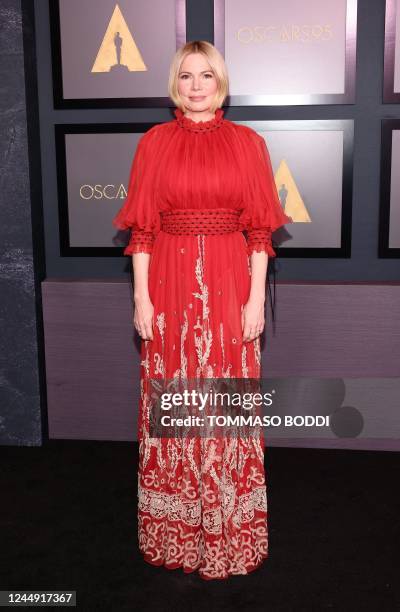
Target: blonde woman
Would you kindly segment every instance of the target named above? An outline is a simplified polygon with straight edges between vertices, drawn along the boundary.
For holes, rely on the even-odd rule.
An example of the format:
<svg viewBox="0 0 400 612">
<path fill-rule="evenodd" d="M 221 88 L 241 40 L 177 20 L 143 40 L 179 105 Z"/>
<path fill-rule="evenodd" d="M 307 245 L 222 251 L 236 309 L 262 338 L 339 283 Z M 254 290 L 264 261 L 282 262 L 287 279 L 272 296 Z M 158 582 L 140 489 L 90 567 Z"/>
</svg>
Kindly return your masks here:
<svg viewBox="0 0 400 612">
<path fill-rule="evenodd" d="M 172 60 L 169 82 L 169 95 L 175 105 L 174 119 L 151 128 L 140 139 L 131 169 L 127 199 L 112 223 L 120 229 L 131 229 L 131 239 L 123 254 L 132 256 L 134 273 L 134 325 L 141 337 L 141 394 L 139 410 L 139 446 L 138 507 L 139 547 L 147 562 L 171 569 L 181 568 L 186 572 L 198 571 L 203 579 L 223 579 L 235 574 L 247 574 L 257 568 L 268 555 L 267 505 L 263 438 L 259 437 L 234 438 L 201 436 L 186 438 L 151 437 L 150 432 L 151 399 L 150 379 L 260 378 L 260 336 L 264 328 L 265 286 L 268 257 L 276 256 L 271 244 L 271 232 L 292 220 L 282 209 L 275 186 L 269 154 L 264 139 L 253 130 L 227 120 L 221 107 L 228 93 L 228 77 L 223 57 L 213 45 L 205 41 L 193 41 L 179 49 Z"/>
</svg>

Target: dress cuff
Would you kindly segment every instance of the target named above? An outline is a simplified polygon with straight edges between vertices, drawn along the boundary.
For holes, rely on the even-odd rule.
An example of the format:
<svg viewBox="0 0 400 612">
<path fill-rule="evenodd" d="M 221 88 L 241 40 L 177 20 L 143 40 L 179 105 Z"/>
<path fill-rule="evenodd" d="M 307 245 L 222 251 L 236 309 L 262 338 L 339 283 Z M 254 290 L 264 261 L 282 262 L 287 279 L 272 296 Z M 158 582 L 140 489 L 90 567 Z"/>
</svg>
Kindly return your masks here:
<svg viewBox="0 0 400 612">
<path fill-rule="evenodd" d="M 124 255 L 131 255 L 135 253 L 152 253 L 154 240 L 155 237 L 153 232 L 149 232 L 137 230 L 132 230 L 129 243 L 124 250 Z"/>
<path fill-rule="evenodd" d="M 253 252 L 259 252 L 263 251 L 267 253 L 271 257 L 276 257 L 276 253 L 272 247 L 271 236 L 271 229 L 252 229 L 247 231 L 247 252 L 249 256 Z"/>
</svg>

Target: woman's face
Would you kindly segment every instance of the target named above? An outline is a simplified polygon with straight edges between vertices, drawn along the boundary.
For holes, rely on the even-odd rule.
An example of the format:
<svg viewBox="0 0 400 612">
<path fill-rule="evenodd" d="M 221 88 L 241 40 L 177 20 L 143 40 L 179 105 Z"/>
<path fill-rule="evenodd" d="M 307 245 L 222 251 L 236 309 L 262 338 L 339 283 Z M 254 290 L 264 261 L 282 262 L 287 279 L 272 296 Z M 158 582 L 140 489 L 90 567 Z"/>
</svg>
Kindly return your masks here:
<svg viewBox="0 0 400 612">
<path fill-rule="evenodd" d="M 180 95 L 187 110 L 194 111 L 208 111 L 213 103 L 218 88 L 216 78 L 207 60 L 203 54 L 199 53 L 192 53 L 187 56 L 182 63 L 178 78 L 178 90 Z"/>
</svg>

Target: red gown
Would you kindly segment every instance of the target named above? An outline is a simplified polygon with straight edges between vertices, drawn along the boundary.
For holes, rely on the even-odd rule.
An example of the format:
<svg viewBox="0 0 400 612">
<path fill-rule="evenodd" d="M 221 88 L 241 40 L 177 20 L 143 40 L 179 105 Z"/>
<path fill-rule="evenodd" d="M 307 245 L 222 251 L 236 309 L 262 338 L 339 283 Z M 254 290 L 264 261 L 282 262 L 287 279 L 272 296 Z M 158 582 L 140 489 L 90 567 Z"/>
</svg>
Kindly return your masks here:
<svg viewBox="0 0 400 612">
<path fill-rule="evenodd" d="M 181 377 L 261 378 L 260 339 L 242 343 L 241 312 L 249 297 L 251 276 L 250 256 L 253 251 L 266 251 L 272 258 L 271 232 L 292 220 L 283 210 L 277 194 L 269 155 L 264 139 L 252 129 L 225 119 L 221 108 L 210 121 L 194 122 L 176 107 L 174 120 L 151 127 L 140 139 L 131 168 L 127 198 L 112 223 L 119 229 L 131 229 L 130 243 L 124 250 L 125 255 L 141 252 L 150 253 L 149 274 L 149 294 L 154 307 L 154 340 L 142 340 L 139 418 L 138 428 L 139 450 L 138 505 L 139 547 L 146 561 L 172 569 L 180 567 L 186 572 L 198 571 L 203 579 L 226 578 L 233 574 L 246 574 L 258 567 L 268 555 L 267 504 L 263 438 L 152 438 L 149 434 L 150 403 L 148 379 Z M 223 224 L 227 210 L 239 218 L 238 230 L 221 234 L 168 233 L 162 229 L 161 217 L 167 210 L 188 216 L 192 225 L 211 210 Z"/>
</svg>

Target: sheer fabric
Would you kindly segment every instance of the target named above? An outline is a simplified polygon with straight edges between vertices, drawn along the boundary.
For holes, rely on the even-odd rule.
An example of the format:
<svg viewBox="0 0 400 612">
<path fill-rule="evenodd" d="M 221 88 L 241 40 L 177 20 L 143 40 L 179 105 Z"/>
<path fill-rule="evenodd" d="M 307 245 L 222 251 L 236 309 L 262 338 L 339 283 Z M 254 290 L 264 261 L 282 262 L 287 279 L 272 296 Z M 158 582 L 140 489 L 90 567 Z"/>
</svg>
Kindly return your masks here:
<svg viewBox="0 0 400 612">
<path fill-rule="evenodd" d="M 152 438 L 148 432 L 152 409 L 149 379 L 210 378 L 261 378 L 260 338 L 242 343 L 241 314 L 249 296 L 251 279 L 250 255 L 254 251 L 266 251 L 271 258 L 276 255 L 271 243 L 271 232 L 293 220 L 284 213 L 277 194 L 269 155 L 264 139 L 250 128 L 225 120 L 222 109 L 217 109 L 214 119 L 197 123 L 175 108 L 175 120 L 152 127 L 141 137 L 131 168 L 127 198 L 112 223 L 120 229 L 132 229 L 125 255 L 141 252 L 150 253 L 149 292 L 154 308 L 154 338 L 141 343 L 140 397 L 138 430 L 139 448 L 138 499 L 139 545 L 146 561 L 169 568 L 181 567 L 186 573 L 197 570 L 204 579 L 226 578 L 233 574 L 246 574 L 258 567 L 268 553 L 267 502 L 263 436 L 240 438 Z M 237 210 L 238 225 L 236 230 L 221 234 L 190 233 L 203 211 L 223 211 L 227 209 Z M 182 233 L 169 233 L 164 223 L 173 210 L 182 218 Z"/>
<path fill-rule="evenodd" d="M 185 116 L 180 109 L 175 109 L 176 120 L 152 127 L 144 134 L 138 144 L 130 172 L 127 199 L 112 222 L 119 229 L 131 229 L 131 239 L 124 252 L 125 256 L 140 252 L 151 253 L 156 236 L 160 230 L 160 212 L 173 209 L 230 207 L 241 210 L 241 230 L 245 230 L 248 244 L 247 252 L 266 250 L 271 257 L 277 256 L 271 245 L 271 233 L 283 225 L 293 221 L 284 212 L 279 199 L 275 183 L 269 154 L 264 138 L 249 127 L 236 124 L 223 118 L 223 109 L 217 109 L 214 120 L 197 123 Z"/>
</svg>

